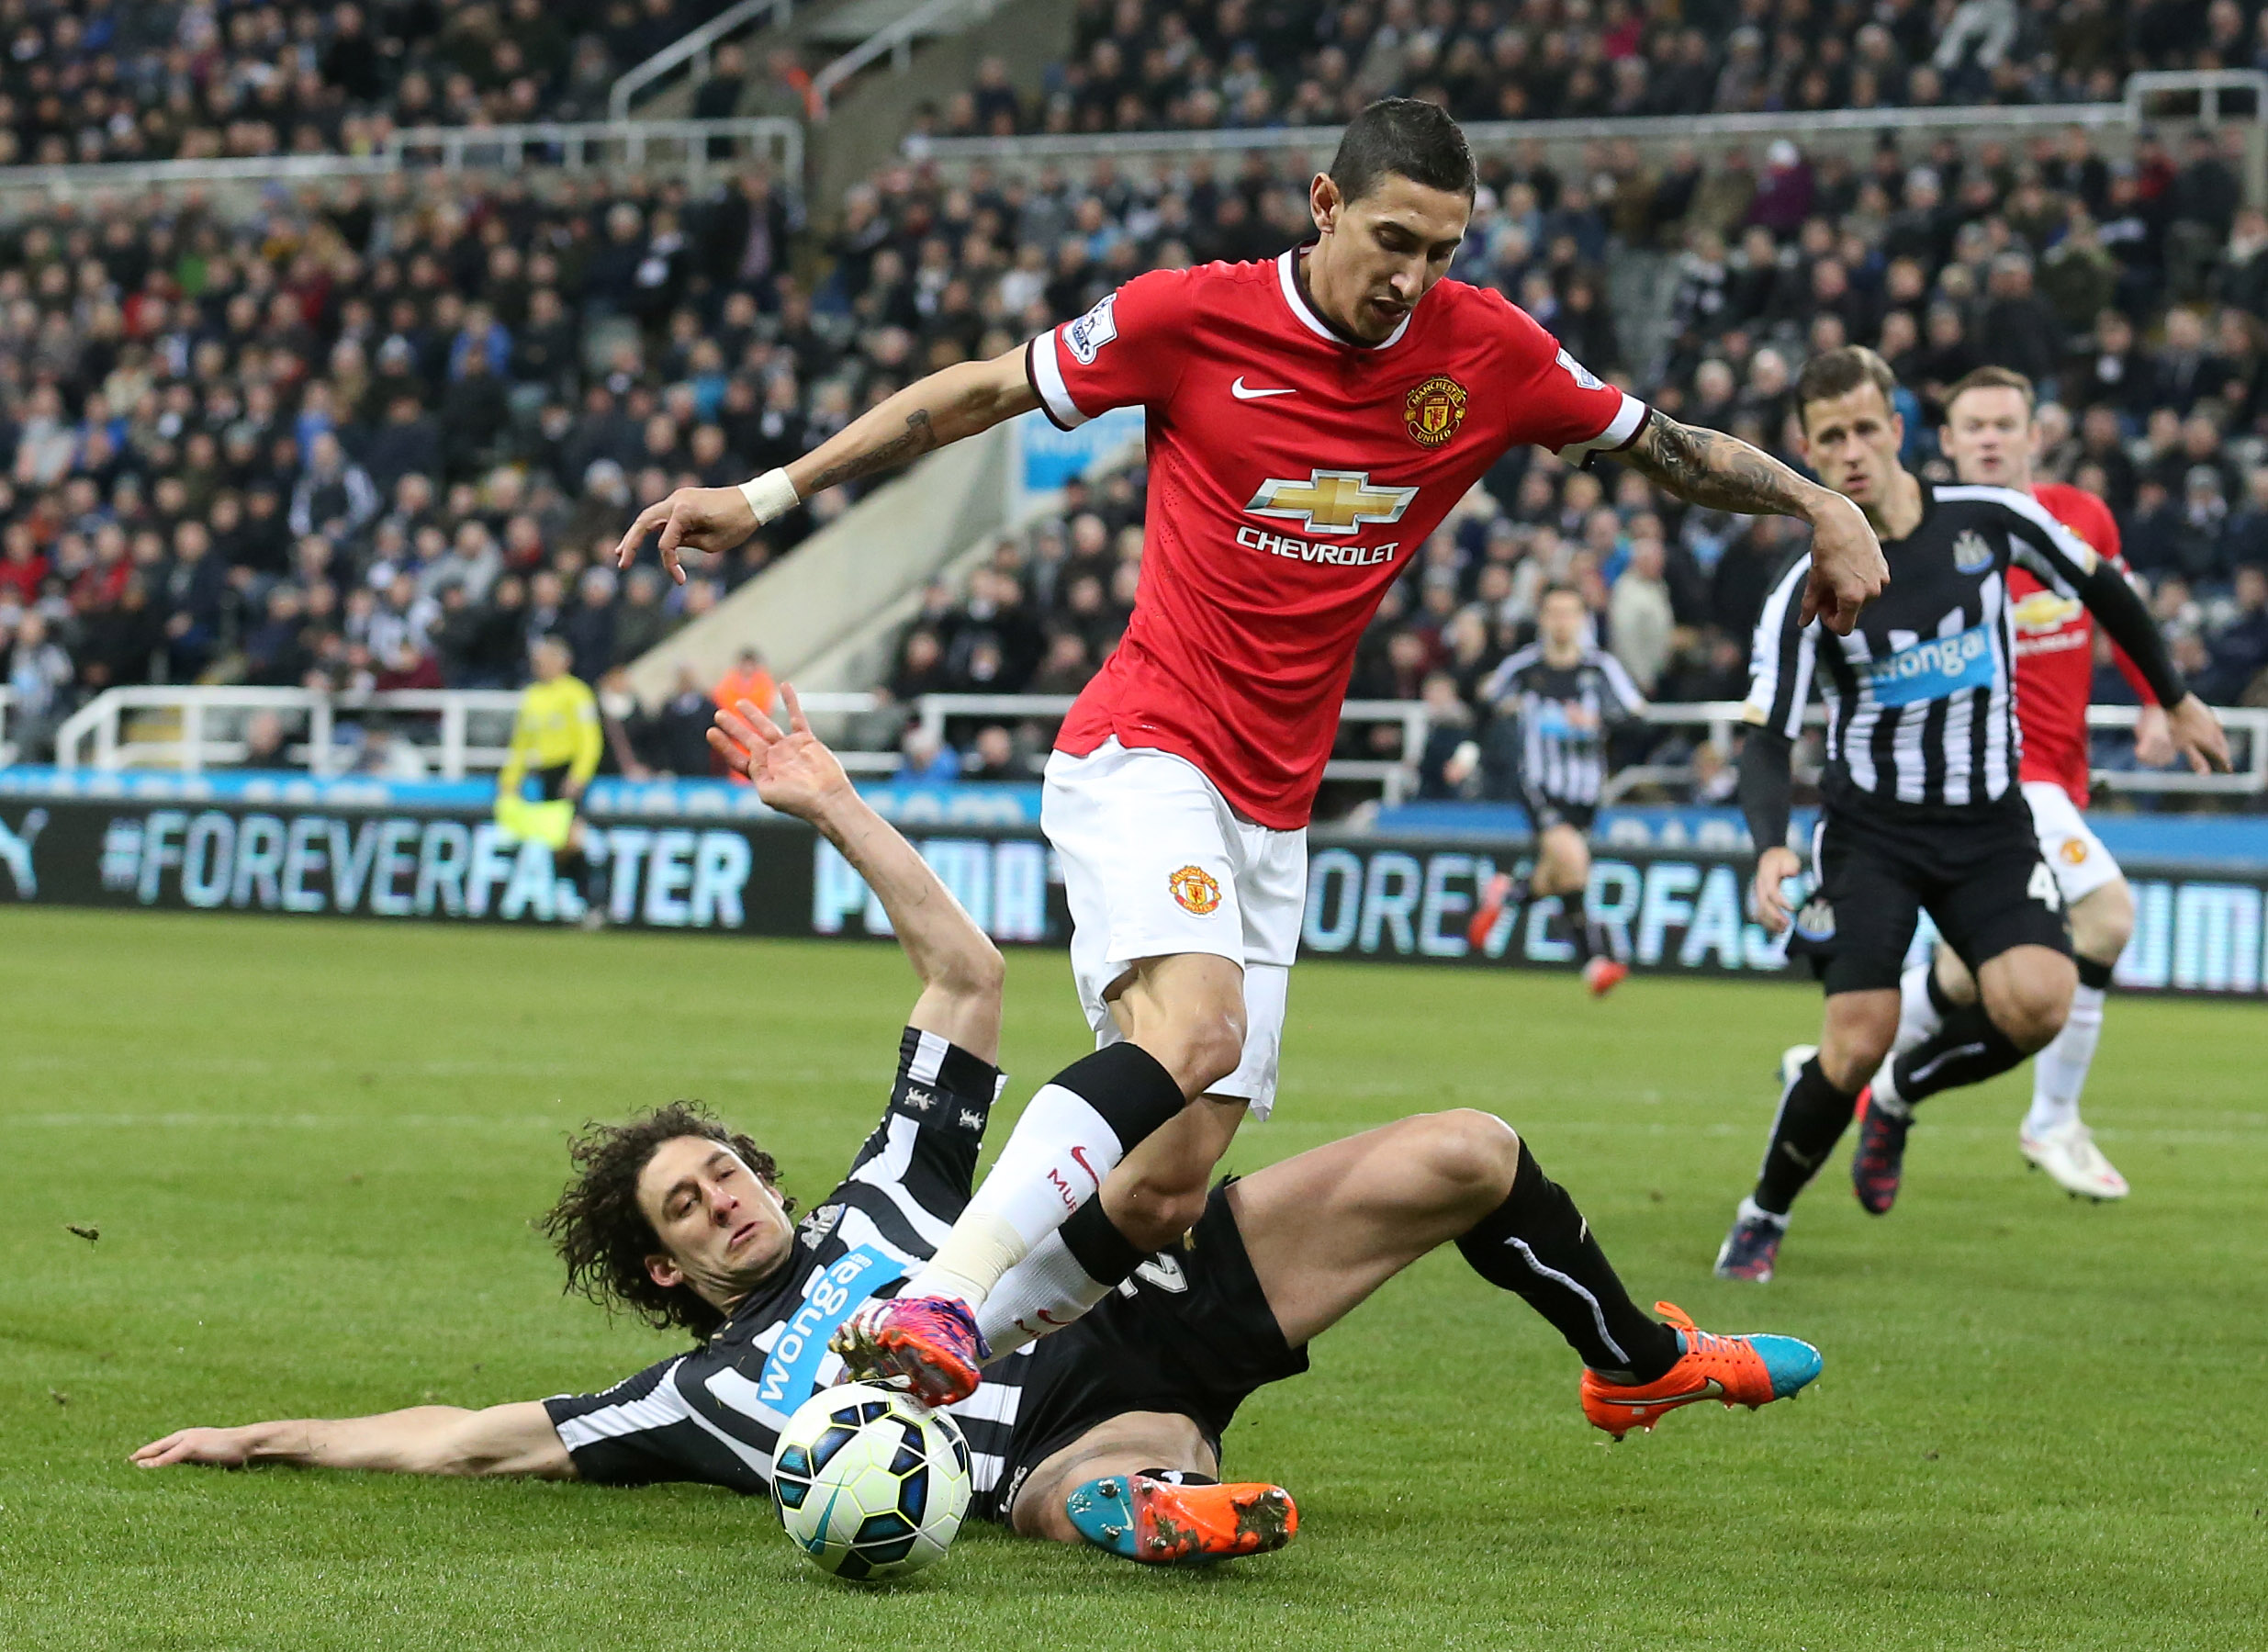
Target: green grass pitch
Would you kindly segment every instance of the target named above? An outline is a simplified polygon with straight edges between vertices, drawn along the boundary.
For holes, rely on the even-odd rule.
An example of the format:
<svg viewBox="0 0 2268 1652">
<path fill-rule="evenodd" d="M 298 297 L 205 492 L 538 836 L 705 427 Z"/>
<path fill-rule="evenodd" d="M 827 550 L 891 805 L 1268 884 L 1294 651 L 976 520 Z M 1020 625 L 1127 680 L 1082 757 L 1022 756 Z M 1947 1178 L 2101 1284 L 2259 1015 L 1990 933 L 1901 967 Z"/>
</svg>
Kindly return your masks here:
<svg viewBox="0 0 2268 1652">
<path fill-rule="evenodd" d="M 1278 1122 L 1245 1131 L 1231 1162 L 1242 1169 L 1400 1115 L 1458 1104 L 1502 1113 L 1579 1200 L 1637 1295 L 1677 1300 L 1714 1329 L 1779 1329 L 1821 1344 L 1826 1373 L 1803 1400 L 1755 1414 L 1697 1408 L 1611 1448 L 1576 1409 L 1574 1360 L 1545 1325 L 1443 1253 L 1427 1261 L 1318 1345 L 1312 1376 L 1258 1396 L 1229 1437 L 1231 1469 L 1293 1487 L 1305 1525 L 1286 1554 L 1203 1572 L 1161 1574 L 972 1527 L 946 1565 L 901 1589 L 861 1591 L 807 1570 L 763 1506 L 713 1491 L 129 1468 L 129 1449 L 177 1425 L 519 1399 L 603 1385 L 666 1352 L 667 1341 L 567 1298 L 530 1219 L 558 1189 L 566 1128 L 681 1094 L 712 1099 L 773 1148 L 804 1197 L 825 1190 L 881 1107 L 911 979 L 893 948 L 9 910 L 0 920 L 0 1646 L 10 1648 L 922 1647 L 2258 1647 L 2268 1645 L 2268 1010 L 2115 1000 L 2088 1110 L 2137 1192 L 2124 1207 L 2073 1204 L 2021 1165 L 2013 1137 L 2027 1079 L 1931 1103 L 1893 1216 L 1864 1218 L 1836 1164 L 1800 1209 L 1780 1281 L 1763 1290 L 1714 1283 L 1707 1265 L 1760 1149 L 1776 1051 L 1816 1028 L 1817 998 L 1797 986 L 1636 980 L 1594 1006 L 1571 977 L 1308 963 L 1297 974 Z M 1017 1099 L 1083 1045 L 1061 956 L 1013 958 L 1006 1051 Z"/>
</svg>

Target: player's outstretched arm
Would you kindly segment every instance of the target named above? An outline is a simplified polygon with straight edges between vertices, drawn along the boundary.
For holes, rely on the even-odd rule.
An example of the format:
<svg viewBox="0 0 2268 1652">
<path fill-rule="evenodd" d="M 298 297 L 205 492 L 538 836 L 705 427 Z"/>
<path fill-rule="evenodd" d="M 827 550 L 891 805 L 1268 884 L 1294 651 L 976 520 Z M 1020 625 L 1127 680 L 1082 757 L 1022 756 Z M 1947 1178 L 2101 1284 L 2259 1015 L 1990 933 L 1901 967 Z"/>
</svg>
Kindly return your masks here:
<svg viewBox="0 0 2268 1652">
<path fill-rule="evenodd" d="M 956 364 L 903 388 L 803 457 L 736 487 L 681 489 L 642 511 L 618 545 L 618 566 L 627 568 L 648 534 L 659 528 L 658 554 L 673 578 L 682 584 L 681 547 L 721 553 L 739 545 L 761 526 L 818 493 L 841 483 L 905 464 L 938 447 L 981 432 L 1040 405 L 1027 376 L 1025 346 L 987 361 Z"/>
<path fill-rule="evenodd" d="M 783 732 L 752 702 L 742 699 L 735 711 L 719 710 L 708 739 L 732 770 L 749 778 L 766 804 L 810 822 L 834 843 L 879 898 L 924 987 L 908 1024 L 940 1036 L 988 1063 L 997 1060 L 1005 965 L 997 949 L 904 837 L 858 794 L 833 752 L 813 734 L 792 685 L 782 684 L 781 694 L 791 726 Z"/>
<path fill-rule="evenodd" d="M 574 1478 L 577 1470 L 543 1403 L 528 1400 L 478 1410 L 430 1405 L 355 1419 L 277 1421 L 228 1428 L 193 1428 L 178 1431 L 139 1448 L 129 1459 L 137 1467 L 152 1468 L 190 1464 L 239 1468 L 259 1464 L 443 1476 Z"/>
<path fill-rule="evenodd" d="M 1888 582 L 1888 567 L 1872 528 L 1858 507 L 1846 498 L 1806 479 L 1778 460 L 1737 438 L 1706 429 L 1684 425 L 1656 411 L 1631 444 L 1614 455 L 1673 495 L 1703 507 L 1745 514 L 1775 514 L 1803 520 L 1813 527 L 1812 568 L 1802 601 L 1801 624 L 1819 616 L 1836 634 L 1848 634 L 1864 604 L 1881 593 Z"/>
</svg>

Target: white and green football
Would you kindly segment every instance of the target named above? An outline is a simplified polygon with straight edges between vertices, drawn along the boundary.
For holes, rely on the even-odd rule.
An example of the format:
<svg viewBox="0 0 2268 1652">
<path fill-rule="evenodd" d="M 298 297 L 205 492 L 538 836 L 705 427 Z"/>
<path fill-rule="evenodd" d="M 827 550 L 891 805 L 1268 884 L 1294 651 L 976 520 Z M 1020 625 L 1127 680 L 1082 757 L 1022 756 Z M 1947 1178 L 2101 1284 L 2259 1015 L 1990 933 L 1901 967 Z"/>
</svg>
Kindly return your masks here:
<svg viewBox="0 0 2268 1652">
<path fill-rule="evenodd" d="M 965 1439 L 950 1419 L 891 1388 L 854 1382 L 823 1390 L 797 1410 L 779 1436 L 773 1476 L 774 1500 L 787 1534 L 816 1567 L 848 1579 L 865 1581 L 905 1577 L 942 1559 L 965 1517 L 971 1496 L 970 1456 Z"/>
</svg>

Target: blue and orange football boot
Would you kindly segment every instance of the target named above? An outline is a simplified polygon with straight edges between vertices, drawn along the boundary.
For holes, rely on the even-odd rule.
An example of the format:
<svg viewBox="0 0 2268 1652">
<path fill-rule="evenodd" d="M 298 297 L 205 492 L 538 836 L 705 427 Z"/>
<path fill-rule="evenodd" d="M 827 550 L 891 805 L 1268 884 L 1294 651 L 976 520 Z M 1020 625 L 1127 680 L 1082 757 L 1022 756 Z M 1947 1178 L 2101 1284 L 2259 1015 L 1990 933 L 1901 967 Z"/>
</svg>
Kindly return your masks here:
<svg viewBox="0 0 2268 1652">
<path fill-rule="evenodd" d="M 969 1307 L 951 1298 L 917 1297 L 870 1300 L 844 1322 L 830 1340 L 830 1347 L 844 1359 L 849 1378 L 893 1382 L 933 1408 L 966 1399 L 978 1387 L 990 1350 Z"/>
<path fill-rule="evenodd" d="M 1148 1564 L 1194 1563 L 1266 1553 L 1286 1545 L 1299 1525 L 1296 1503 L 1285 1489 L 1263 1483 L 1184 1484 L 1151 1474 L 1111 1475 L 1084 1482 L 1068 1494 L 1064 1508 L 1074 1528 L 1091 1543 L 1124 1558 Z"/>
<path fill-rule="evenodd" d="M 1678 1363 L 1658 1381 L 1635 1385 L 1613 1385 L 1587 1368 L 1581 1377 L 1581 1402 L 1587 1419 L 1619 1440 L 1634 1427 L 1651 1431 L 1663 1415 L 1682 1406 L 1715 1398 L 1728 1408 L 1744 1403 L 1751 1409 L 1795 1395 L 1820 1375 L 1824 1361 L 1816 1348 L 1797 1339 L 1771 1334 L 1719 1335 L 1700 1332 L 1683 1310 L 1666 1301 L 1655 1307 L 1678 1332 L 1682 1352 Z"/>
</svg>

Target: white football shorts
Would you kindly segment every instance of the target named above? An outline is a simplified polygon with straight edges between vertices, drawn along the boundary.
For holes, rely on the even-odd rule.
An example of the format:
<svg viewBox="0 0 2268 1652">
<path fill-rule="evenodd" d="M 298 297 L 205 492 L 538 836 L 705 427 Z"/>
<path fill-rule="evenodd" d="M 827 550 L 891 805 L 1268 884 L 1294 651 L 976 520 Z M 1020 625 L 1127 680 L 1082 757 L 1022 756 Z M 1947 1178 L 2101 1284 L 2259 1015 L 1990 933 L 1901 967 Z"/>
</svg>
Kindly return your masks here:
<svg viewBox="0 0 2268 1652">
<path fill-rule="evenodd" d="M 1254 1118 L 1267 1117 L 1275 1093 L 1288 972 L 1299 942 L 1307 893 L 1307 832 L 1272 830 L 1240 817 L 1200 770 L 1180 757 L 1152 749 L 1125 747 L 1114 737 L 1083 758 L 1055 751 L 1045 767 L 1040 824 L 1059 860 L 1073 926 L 1072 961 L 1081 1003 L 1100 1048 L 1120 1039 L 1108 999 L 1140 960 L 1186 953 L 1223 956 L 1243 968 L 1247 1030 L 1241 1062 L 1208 1093 L 1246 1100 Z"/>
<path fill-rule="evenodd" d="M 2042 856 L 2051 871 L 2067 907 L 2122 876 L 2121 870 L 2061 786 L 2049 781 L 2023 781 L 2021 791 L 2030 809 Z"/>
</svg>

